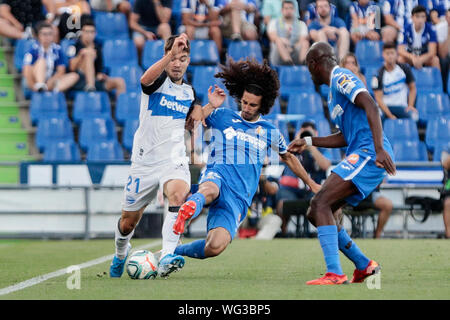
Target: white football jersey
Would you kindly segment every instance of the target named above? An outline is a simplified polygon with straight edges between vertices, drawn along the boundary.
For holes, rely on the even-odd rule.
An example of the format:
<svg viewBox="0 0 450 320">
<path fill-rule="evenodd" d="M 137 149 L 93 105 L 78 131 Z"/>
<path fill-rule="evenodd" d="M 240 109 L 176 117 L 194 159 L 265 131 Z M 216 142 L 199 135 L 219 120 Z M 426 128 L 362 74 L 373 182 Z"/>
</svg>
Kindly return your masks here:
<svg viewBox="0 0 450 320">
<path fill-rule="evenodd" d="M 186 162 L 187 160 L 184 137 L 185 129 L 185 121 L 189 111 L 196 100 L 195 92 L 192 87 L 184 82 L 180 85 L 173 83 L 164 71 L 155 82 L 149 86 L 142 85 L 142 90 L 139 121 L 139 126 L 134 136 L 131 162 L 143 165 L 162 165 L 167 162 L 178 163 Z"/>
</svg>

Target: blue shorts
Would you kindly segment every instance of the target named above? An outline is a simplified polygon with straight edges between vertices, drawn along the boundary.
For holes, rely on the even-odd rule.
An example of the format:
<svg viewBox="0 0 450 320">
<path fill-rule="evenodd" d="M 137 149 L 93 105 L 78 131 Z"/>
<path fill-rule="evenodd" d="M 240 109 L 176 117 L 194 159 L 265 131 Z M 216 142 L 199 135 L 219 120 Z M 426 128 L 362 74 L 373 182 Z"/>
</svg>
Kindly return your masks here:
<svg viewBox="0 0 450 320">
<path fill-rule="evenodd" d="M 377 167 L 375 163 L 375 157 L 360 150 L 358 150 L 345 157 L 332 171 L 337 174 L 346 181 L 351 180 L 359 191 L 358 193 L 350 196 L 345 199 L 351 206 L 357 206 L 361 201 L 367 197 L 380 185 L 387 174 L 386 169 Z"/>
<path fill-rule="evenodd" d="M 247 204 L 233 193 L 220 175 L 212 169 L 205 171 L 200 180 L 199 184 L 208 181 L 215 183 L 219 189 L 219 196 L 209 206 L 209 210 L 207 218 L 207 232 L 218 227 L 224 227 L 228 232 L 233 240 L 240 224 L 245 219 L 248 208 Z"/>
</svg>

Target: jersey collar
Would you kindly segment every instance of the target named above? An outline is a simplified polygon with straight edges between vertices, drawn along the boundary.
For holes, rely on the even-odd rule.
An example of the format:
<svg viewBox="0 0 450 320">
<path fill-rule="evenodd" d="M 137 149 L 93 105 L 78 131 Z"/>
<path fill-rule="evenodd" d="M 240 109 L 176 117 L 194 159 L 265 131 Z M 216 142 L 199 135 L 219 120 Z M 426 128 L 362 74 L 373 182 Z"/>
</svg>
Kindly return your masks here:
<svg viewBox="0 0 450 320">
<path fill-rule="evenodd" d="M 261 117 L 261 115 L 259 115 L 258 119 L 254 121 L 248 121 L 243 118 L 241 114 L 242 112 L 243 111 L 239 111 L 238 113 L 240 117 L 241 117 L 243 121 L 250 123 L 255 123 L 261 120 L 262 120 Z"/>
<path fill-rule="evenodd" d="M 340 67 L 337 65 L 336 65 L 332 70 L 330 74 L 329 87 L 331 88 L 332 79 L 334 71 L 338 68 Z"/>
</svg>

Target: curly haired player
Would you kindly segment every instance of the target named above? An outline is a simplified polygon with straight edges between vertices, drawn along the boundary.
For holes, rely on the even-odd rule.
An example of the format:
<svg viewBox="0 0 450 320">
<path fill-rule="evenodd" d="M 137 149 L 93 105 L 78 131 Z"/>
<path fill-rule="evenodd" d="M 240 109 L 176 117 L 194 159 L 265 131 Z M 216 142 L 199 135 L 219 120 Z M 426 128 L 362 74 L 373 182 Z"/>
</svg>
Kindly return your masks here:
<svg viewBox="0 0 450 320">
<path fill-rule="evenodd" d="M 263 65 L 251 60 L 234 62 L 230 60 L 227 66 L 222 66 L 222 71 L 214 76 L 222 79 L 231 96 L 240 104 L 241 112 L 236 112 L 226 108 L 216 108 L 209 104 L 203 107 L 203 114 L 207 126 L 212 128 L 213 143 L 206 170 L 200 180 L 198 192 L 189 197 L 179 210 L 173 229 L 175 234 L 183 234 L 186 222 L 200 214 L 203 207 L 209 204 L 209 211 L 207 219 L 207 238 L 178 246 L 175 250 L 175 254 L 200 259 L 217 256 L 226 249 L 234 237 L 238 227 L 244 218 L 257 188 L 264 160 L 270 149 L 278 153 L 286 164 L 315 192 L 321 188 L 311 179 L 296 157 L 286 150 L 286 144 L 284 138 L 275 126 L 262 118 L 261 116 L 269 113 L 279 92 L 279 81 L 276 73 L 265 61 Z"/>
</svg>

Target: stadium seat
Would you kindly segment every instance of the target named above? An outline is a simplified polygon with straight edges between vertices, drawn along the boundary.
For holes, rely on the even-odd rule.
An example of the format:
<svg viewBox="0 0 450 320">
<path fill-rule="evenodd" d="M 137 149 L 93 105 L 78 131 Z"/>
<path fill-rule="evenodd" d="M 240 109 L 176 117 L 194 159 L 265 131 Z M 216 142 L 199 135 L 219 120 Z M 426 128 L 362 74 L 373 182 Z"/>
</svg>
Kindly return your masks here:
<svg viewBox="0 0 450 320">
<path fill-rule="evenodd" d="M 372 89 L 374 82 L 374 77 L 376 77 L 378 73 L 379 68 L 383 65 L 381 64 L 378 66 L 366 66 L 364 69 L 364 75 L 366 79 L 367 87 L 368 90 L 371 95 L 373 96 L 373 89 Z"/>
<path fill-rule="evenodd" d="M 220 61 L 219 53 L 216 44 L 213 40 L 192 40 L 190 43 L 191 47 L 190 54 L 190 63 L 194 65 L 217 65 Z"/>
<path fill-rule="evenodd" d="M 404 140 L 402 141 L 396 141 L 393 146 L 395 161 L 401 162 L 404 161 L 428 161 L 427 149 L 424 143 L 420 141 L 412 141 Z"/>
<path fill-rule="evenodd" d="M 270 117 L 275 117 L 277 116 L 275 115 L 282 114 L 281 109 L 279 98 L 276 98 L 273 106 L 268 114 L 264 116 L 265 118 Z"/>
<path fill-rule="evenodd" d="M 103 45 L 103 57 L 104 67 L 110 70 L 114 67 L 127 65 L 132 66 L 138 66 L 138 59 L 137 50 L 134 43 L 132 39 L 117 39 L 111 40 L 111 39 L 105 41 Z"/>
<path fill-rule="evenodd" d="M 437 142 L 433 153 L 433 161 L 436 161 L 441 162 L 442 152 L 446 151 L 449 155 L 450 153 L 450 141 L 443 141 L 441 140 Z"/>
<path fill-rule="evenodd" d="M 301 93 L 294 93 L 289 95 L 287 107 L 287 114 L 302 114 L 308 117 L 324 117 L 322 100 L 319 94 L 315 92 L 303 92 Z"/>
<path fill-rule="evenodd" d="M 382 51 L 383 45 L 382 41 L 375 41 L 364 39 L 359 41 L 358 41 L 355 47 L 355 54 L 359 63 L 363 67 L 376 66 L 380 67 L 383 63 Z"/>
<path fill-rule="evenodd" d="M 130 66 L 127 65 L 123 66 L 117 66 L 112 68 L 110 72 L 110 77 L 119 77 L 124 79 L 126 86 L 126 91 L 141 91 L 141 86 L 140 79 L 143 73 L 143 71 L 140 66 L 136 65 L 137 66 Z"/>
<path fill-rule="evenodd" d="M 119 95 L 117 99 L 115 111 L 115 118 L 119 125 L 123 125 L 127 119 L 138 119 L 140 111 L 140 102 L 141 96 L 139 92 L 127 92 Z"/>
<path fill-rule="evenodd" d="M 75 52 L 75 47 L 76 39 L 62 39 L 60 43 L 61 48 L 64 53 L 64 57 L 67 65 L 69 64 L 69 57 L 70 57 L 74 56 Z"/>
<path fill-rule="evenodd" d="M 438 68 L 431 67 L 424 67 L 420 69 L 411 68 L 412 71 L 415 78 L 416 86 L 418 94 L 426 92 L 439 93 L 443 93 L 443 86 L 441 74 Z"/>
<path fill-rule="evenodd" d="M 0 103 L 4 103 L 15 102 L 16 100 L 15 88 L 12 86 L 0 86 Z"/>
<path fill-rule="evenodd" d="M 286 98 L 288 96 L 292 93 L 307 92 L 315 92 L 314 84 L 311 78 L 308 68 L 305 66 L 279 66 L 278 71 L 280 83 L 280 89 L 282 97 Z"/>
<path fill-rule="evenodd" d="M 68 117 L 68 115 L 66 99 L 63 93 L 59 92 L 57 93 L 48 91 L 42 93 L 34 92 L 31 97 L 30 108 L 30 118 L 33 125 L 36 125 L 39 121 L 41 119 L 55 116 L 60 117 Z"/>
<path fill-rule="evenodd" d="M 79 148 L 75 142 L 71 140 L 63 141 L 52 142 L 48 144 L 45 150 L 43 160 L 49 162 L 55 161 L 62 162 L 71 162 L 80 161 L 81 159 Z"/>
<path fill-rule="evenodd" d="M 214 86 L 216 83 L 220 88 L 225 88 L 221 80 L 213 76 L 219 71 L 218 67 L 214 66 L 196 66 L 193 70 L 192 84 L 195 90 L 198 97 L 201 101 L 204 101 L 204 98 L 207 97 L 208 89 L 210 86 Z"/>
<path fill-rule="evenodd" d="M 416 122 L 411 119 L 386 119 L 383 125 L 384 133 L 391 143 L 402 140 L 417 141 L 419 140 L 419 137 Z"/>
<path fill-rule="evenodd" d="M 416 107 L 419 113 L 419 120 L 422 122 L 426 122 L 430 119 L 439 117 L 444 116 L 450 116 L 450 106 L 448 94 L 442 93 L 422 92 L 417 94 Z"/>
<path fill-rule="evenodd" d="M 117 134 L 115 129 L 115 125 L 114 121 L 110 118 L 89 118 L 83 119 L 80 125 L 79 134 L 79 140 L 80 146 L 83 150 L 87 150 L 90 143 L 104 141 L 117 140 Z"/>
<path fill-rule="evenodd" d="M 75 123 L 79 124 L 82 120 L 86 118 L 99 117 L 111 117 L 111 108 L 110 101 L 108 95 L 105 91 L 98 91 L 94 92 L 76 92 L 73 107 L 73 119 Z"/>
<path fill-rule="evenodd" d="M 122 133 L 122 140 L 124 148 L 128 151 L 131 152 L 133 144 L 134 135 L 139 125 L 139 119 L 127 119 L 125 122 L 124 127 Z"/>
<path fill-rule="evenodd" d="M 72 125 L 71 121 L 65 116 L 59 117 L 53 116 L 55 117 L 41 119 L 39 122 L 36 133 L 36 145 L 39 149 L 42 152 L 50 142 L 61 141 L 74 140 Z"/>
<path fill-rule="evenodd" d="M 258 41 L 233 41 L 229 43 L 228 52 L 228 56 L 235 61 L 239 61 L 240 59 L 244 59 L 248 58 L 257 60 L 259 63 L 263 63 L 263 56 L 261 46 Z"/>
<path fill-rule="evenodd" d="M 97 32 L 96 40 L 101 43 L 111 39 L 129 39 L 129 33 L 128 24 L 126 16 L 122 13 L 104 12 L 99 11 L 95 13 L 94 21 L 96 26 Z"/>
<path fill-rule="evenodd" d="M 450 141 L 450 117 L 438 117 L 428 120 L 425 136 L 425 140 L 427 147 L 430 152 L 434 152 L 435 147 L 439 144 L 445 142 Z"/>
<path fill-rule="evenodd" d="M 290 125 L 288 120 L 274 119 L 265 119 L 267 120 L 271 123 L 277 128 L 278 128 L 280 132 L 283 136 L 285 139 L 288 144 L 290 140 L 289 135 L 289 127 Z"/>
<path fill-rule="evenodd" d="M 164 54 L 164 41 L 162 40 L 156 40 L 152 41 L 148 40 L 145 44 L 143 51 L 142 58 L 142 65 L 145 70 L 147 69 L 157 61 L 161 59 L 161 58 Z"/>
<path fill-rule="evenodd" d="M 34 40 L 20 39 L 18 40 L 17 40 L 15 44 L 14 55 L 14 65 L 17 70 L 20 73 L 22 71 L 24 55 L 30 49 L 32 44 L 33 44 Z"/>
<path fill-rule="evenodd" d="M 87 153 L 86 161 L 120 161 L 124 160 L 124 157 L 122 148 L 118 142 L 114 140 L 108 141 L 95 142 L 89 145 Z"/>
</svg>

